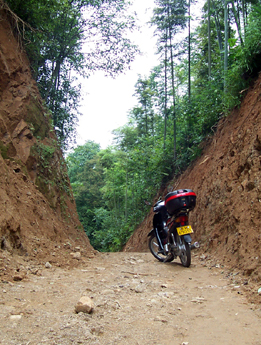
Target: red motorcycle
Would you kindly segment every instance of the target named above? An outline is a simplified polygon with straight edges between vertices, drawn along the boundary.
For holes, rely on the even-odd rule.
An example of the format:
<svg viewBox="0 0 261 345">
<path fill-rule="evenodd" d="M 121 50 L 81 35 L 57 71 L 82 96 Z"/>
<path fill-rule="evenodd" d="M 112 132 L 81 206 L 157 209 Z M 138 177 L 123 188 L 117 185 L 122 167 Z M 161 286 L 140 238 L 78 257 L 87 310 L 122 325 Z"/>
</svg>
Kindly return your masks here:
<svg viewBox="0 0 261 345">
<path fill-rule="evenodd" d="M 192 227 L 189 224 L 189 212 L 195 208 L 196 204 L 196 194 L 190 189 L 180 189 L 167 194 L 165 198 L 165 201 L 159 200 L 153 207 L 155 214 L 153 218 L 153 228 L 148 235 L 149 239 L 149 248 L 153 256 L 162 262 L 171 262 L 177 257 L 179 257 L 183 266 L 185 267 L 189 267 L 191 263 L 191 250 L 199 247 L 198 241 L 192 244 L 191 234 L 193 233 Z"/>
</svg>

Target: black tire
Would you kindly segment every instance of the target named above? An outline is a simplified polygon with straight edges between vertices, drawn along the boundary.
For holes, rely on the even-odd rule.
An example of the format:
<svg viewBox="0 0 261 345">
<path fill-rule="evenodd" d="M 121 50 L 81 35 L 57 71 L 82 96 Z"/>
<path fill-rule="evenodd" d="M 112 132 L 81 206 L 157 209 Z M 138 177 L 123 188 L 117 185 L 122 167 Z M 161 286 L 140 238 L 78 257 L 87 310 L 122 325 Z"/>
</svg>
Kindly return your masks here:
<svg viewBox="0 0 261 345">
<path fill-rule="evenodd" d="M 185 249 L 179 257 L 181 262 L 184 267 L 189 267 L 191 264 L 191 250 L 190 246 L 186 241 L 185 243 L 184 238 L 181 238 L 182 244 L 184 244 L 185 248 Z"/>
<path fill-rule="evenodd" d="M 156 237 L 155 234 L 152 234 L 149 238 L 149 244 L 148 242 L 149 248 L 153 256 L 161 262 L 165 261 L 166 255 L 163 255 L 165 254 L 160 252 L 160 248 Z"/>
<path fill-rule="evenodd" d="M 168 256 L 161 251 L 156 237 L 155 234 L 152 234 L 149 239 L 149 244 L 148 242 L 149 248 L 152 254 L 155 258 L 161 262 L 169 262 L 173 260 L 174 258 L 174 256 L 170 254 Z"/>
</svg>

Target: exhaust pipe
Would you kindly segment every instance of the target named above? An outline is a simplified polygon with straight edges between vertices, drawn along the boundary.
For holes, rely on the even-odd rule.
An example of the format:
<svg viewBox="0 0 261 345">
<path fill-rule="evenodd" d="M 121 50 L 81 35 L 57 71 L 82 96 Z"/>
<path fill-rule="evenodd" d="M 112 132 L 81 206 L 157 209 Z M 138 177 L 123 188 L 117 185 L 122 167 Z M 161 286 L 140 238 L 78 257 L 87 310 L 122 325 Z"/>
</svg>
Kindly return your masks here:
<svg viewBox="0 0 261 345">
<path fill-rule="evenodd" d="M 191 250 L 197 249 L 201 246 L 200 245 L 198 242 L 194 242 L 194 244 L 191 244 Z"/>
</svg>

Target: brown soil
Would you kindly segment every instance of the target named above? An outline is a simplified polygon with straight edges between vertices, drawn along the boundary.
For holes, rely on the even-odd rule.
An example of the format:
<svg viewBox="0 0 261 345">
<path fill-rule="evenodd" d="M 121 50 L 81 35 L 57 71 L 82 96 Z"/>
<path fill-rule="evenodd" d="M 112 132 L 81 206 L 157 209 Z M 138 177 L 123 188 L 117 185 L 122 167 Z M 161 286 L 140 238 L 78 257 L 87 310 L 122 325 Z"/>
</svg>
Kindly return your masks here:
<svg viewBox="0 0 261 345">
<path fill-rule="evenodd" d="M 50 125 L 50 115 L 44 107 L 35 82 L 32 78 L 28 61 L 26 55 L 21 49 L 10 23 L 16 21 L 0 0 L 0 158 L 0 205 L 1 209 L 0 218 L 0 277 L 4 280 L 13 279 L 13 272 L 17 269 L 15 260 L 7 259 L 6 253 L 24 255 L 33 259 L 37 262 L 48 261 L 61 266 L 76 265 L 71 259 L 70 253 L 80 244 L 84 246 L 86 255 L 92 255 L 93 251 L 79 221 L 62 155 L 59 149 L 50 157 L 48 169 L 41 166 L 41 158 L 36 146 L 48 149 L 56 141 L 56 137 Z"/>
<path fill-rule="evenodd" d="M 39 170 L 39 157 L 33 155 L 32 149 L 40 136 L 42 145 L 48 145 L 56 138 L 48 123 L 48 118 L 35 83 L 32 79 L 26 56 L 20 49 L 6 15 L 6 10 L 0 9 L 0 205 L 2 211 L 0 215 L 0 316 L 1 344 L 138 344 L 245 344 L 260 345 L 260 306 L 261 296 L 256 292 L 261 285 L 260 250 L 260 202 L 261 198 L 260 171 L 261 141 L 260 104 L 260 77 L 247 94 L 241 108 L 219 122 L 216 134 L 206 143 L 202 156 L 181 176 L 170 184 L 175 188 L 193 188 L 197 194 L 197 207 L 191 214 L 191 223 L 195 232 L 194 239 L 201 243 L 201 250 L 194 253 L 191 267 L 187 270 L 177 263 L 161 264 L 147 252 L 147 234 L 151 228 L 152 212 L 147 217 L 126 245 L 125 252 L 112 254 L 101 254 L 94 251 L 81 227 L 71 193 L 62 192 L 47 173 Z M 95 307 L 92 315 L 74 313 L 74 306 L 83 294 L 92 297 Z M 57 150 L 51 163 L 52 170 L 56 169 L 62 178 L 61 152 Z M 48 177 L 50 182 L 45 189 L 39 181 Z"/>
<path fill-rule="evenodd" d="M 187 188 L 193 189 L 197 195 L 197 205 L 190 215 L 190 222 L 194 230 L 194 239 L 200 242 L 202 252 L 215 257 L 220 264 L 224 264 L 232 270 L 240 272 L 248 282 L 261 286 L 261 157 L 261 76 L 259 77 L 246 94 L 239 109 L 235 109 L 228 117 L 222 119 L 217 126 L 216 133 L 204 143 L 202 155 L 178 178 L 168 184 L 174 189 Z M 152 226 L 153 209 L 132 236 L 126 246 L 124 251 L 147 251 L 146 237 Z M 255 288 L 251 300 L 261 302 L 261 297 L 256 296 Z M 163 199 L 167 193 L 167 189 L 162 192 Z"/>
<path fill-rule="evenodd" d="M 260 310 L 256 310 L 245 298 L 245 287 L 238 275 L 230 275 L 227 271 L 203 257 L 193 256 L 191 268 L 185 269 L 177 261 L 167 264 L 160 263 L 148 253 L 122 253 L 99 254 L 92 260 L 81 259 L 81 267 L 69 270 L 56 267 L 46 268 L 42 265 L 35 265 L 35 261 L 20 261 L 28 273 L 26 278 L 19 282 L 0 283 L 0 301 L 1 305 L 0 318 L 1 344 L 28 344 L 32 345 L 45 344 L 51 345 L 58 344 L 107 344 L 132 345 L 130 344 L 180 345 L 191 344 L 196 345 L 209 344 L 213 345 L 228 344 L 261 345 Z M 75 306 L 82 295 L 93 299 L 94 309 L 93 314 L 75 313 Z"/>
</svg>

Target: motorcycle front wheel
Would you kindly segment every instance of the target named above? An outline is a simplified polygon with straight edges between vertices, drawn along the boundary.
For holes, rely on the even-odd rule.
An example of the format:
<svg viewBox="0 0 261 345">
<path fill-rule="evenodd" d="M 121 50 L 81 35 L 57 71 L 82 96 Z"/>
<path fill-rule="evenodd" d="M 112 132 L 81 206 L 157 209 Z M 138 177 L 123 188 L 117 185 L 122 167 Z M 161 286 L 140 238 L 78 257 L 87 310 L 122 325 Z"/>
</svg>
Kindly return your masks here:
<svg viewBox="0 0 261 345">
<path fill-rule="evenodd" d="M 181 255 L 179 257 L 181 262 L 184 267 L 189 267 L 191 263 L 191 250 L 190 246 L 186 241 L 185 243 L 184 238 L 181 238 L 182 244 L 184 245 L 184 249 L 182 251 Z"/>
<path fill-rule="evenodd" d="M 169 255 L 168 256 L 161 250 L 156 237 L 154 233 L 153 235 L 150 236 L 149 241 L 149 248 L 153 256 L 161 262 L 169 262 L 173 260 L 175 256 Z"/>
</svg>

